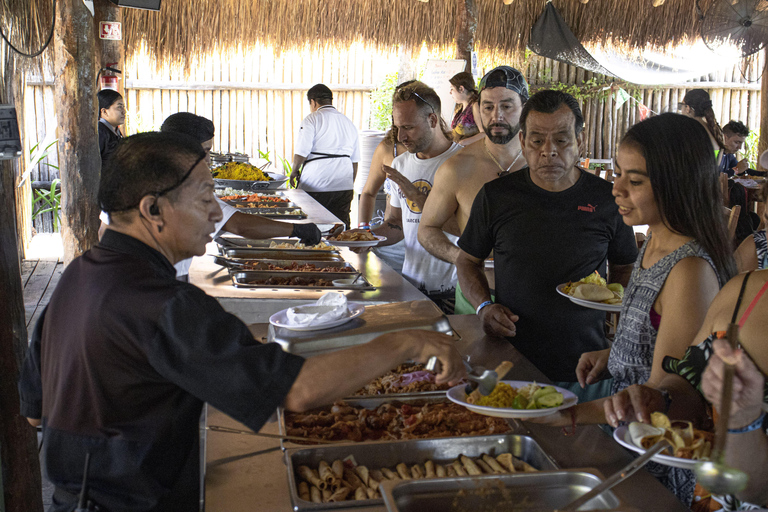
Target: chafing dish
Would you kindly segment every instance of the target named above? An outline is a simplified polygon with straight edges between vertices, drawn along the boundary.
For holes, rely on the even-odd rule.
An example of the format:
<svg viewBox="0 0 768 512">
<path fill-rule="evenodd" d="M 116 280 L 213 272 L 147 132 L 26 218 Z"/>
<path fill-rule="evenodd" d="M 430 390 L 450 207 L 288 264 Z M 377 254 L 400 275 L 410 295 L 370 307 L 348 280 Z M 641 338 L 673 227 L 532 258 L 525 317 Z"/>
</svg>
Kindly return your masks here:
<svg viewBox="0 0 768 512">
<path fill-rule="evenodd" d="M 306 219 L 307 215 L 300 208 L 294 207 L 278 207 L 256 208 L 244 207 L 246 208 L 238 208 L 238 211 L 249 214 L 252 214 L 269 217 L 276 217 L 288 219 Z"/>
<path fill-rule="evenodd" d="M 352 264 L 345 261 L 311 260 L 303 260 L 299 261 L 287 259 L 286 260 L 266 259 L 258 259 L 236 258 L 237 259 L 217 261 L 220 264 L 225 264 L 224 266 L 231 266 L 224 263 L 230 262 L 235 264 L 230 267 L 246 270 L 242 266 L 249 266 L 247 270 L 262 271 L 270 271 L 269 265 L 278 266 L 284 268 L 290 267 L 294 263 L 301 265 L 314 265 L 318 268 L 334 268 L 341 272 L 353 275 L 358 272 Z M 304 274 L 312 271 L 296 270 L 282 270 L 285 272 L 290 272 L 298 274 Z"/>
<path fill-rule="evenodd" d="M 522 473 L 468 477 L 457 477 L 438 479 L 382 482 L 381 488 L 388 512 L 432 512 L 470 511 L 477 512 L 552 512 L 566 505 L 602 482 L 602 476 L 595 470 L 561 470 L 536 473 Z M 614 510 L 623 505 L 613 492 L 606 491 L 583 506 L 579 510 Z"/>
<path fill-rule="evenodd" d="M 400 463 L 408 465 L 423 464 L 428 460 L 441 464 L 449 463 L 457 459 L 462 454 L 472 458 L 487 454 L 493 456 L 503 453 L 509 453 L 541 470 L 555 470 L 557 466 L 532 438 L 526 436 L 510 435 L 492 435 L 455 438 L 425 439 L 368 443 L 359 443 L 290 449 L 285 452 L 285 462 L 287 467 L 290 492 L 294 510 L 325 510 L 365 506 L 381 506 L 382 499 L 318 504 L 301 500 L 298 495 L 298 484 L 299 478 L 296 474 L 296 468 L 302 464 L 316 469 L 321 459 L 329 463 L 335 460 L 353 456 L 358 465 L 366 466 L 369 470 L 386 467 L 392 470 Z"/>
<path fill-rule="evenodd" d="M 327 291 L 348 289 L 359 291 L 370 291 L 376 289 L 363 276 L 357 281 L 363 285 L 348 286 L 335 286 L 331 281 L 339 279 L 347 279 L 359 273 L 353 272 L 307 272 L 285 271 L 239 270 L 230 269 L 230 273 L 234 287 L 243 288 L 309 290 Z M 280 284 L 274 284 L 264 282 L 272 278 L 279 279 L 291 279 L 292 283 Z M 301 280 L 322 280 L 324 284 L 320 285 L 314 284 L 302 284 Z"/>
</svg>

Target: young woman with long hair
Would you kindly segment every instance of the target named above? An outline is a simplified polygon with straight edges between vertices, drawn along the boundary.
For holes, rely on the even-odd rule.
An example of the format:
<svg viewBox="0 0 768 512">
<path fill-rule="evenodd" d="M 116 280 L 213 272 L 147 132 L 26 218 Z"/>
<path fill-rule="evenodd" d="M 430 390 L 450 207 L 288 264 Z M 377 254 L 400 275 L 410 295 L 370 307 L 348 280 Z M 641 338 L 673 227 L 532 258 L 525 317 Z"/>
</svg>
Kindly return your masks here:
<svg viewBox="0 0 768 512">
<path fill-rule="evenodd" d="M 613 377 L 612 395 L 634 384 L 658 385 L 665 375 L 661 362 L 667 356 L 681 358 L 702 325 L 711 301 L 736 270 L 723 211 L 717 168 L 707 132 L 698 121 L 676 114 L 663 114 L 635 125 L 624 136 L 617 155 L 613 195 L 627 225 L 649 225 L 651 234 L 640 251 L 624 296 L 621 314 L 614 341 L 611 349 L 583 354 L 576 371 L 580 384 L 587 385 L 607 376 Z M 541 419 L 545 423 L 557 425 L 608 423 L 604 406 L 610 401 L 610 397 L 577 405 L 569 410 Z M 685 503 L 690 504 L 695 483 L 691 474 L 658 467 L 653 471 Z"/>
<path fill-rule="evenodd" d="M 712 107 L 712 102 L 708 93 L 703 89 L 692 89 L 687 92 L 682 100 L 681 114 L 691 117 L 699 121 L 706 129 L 710 139 L 712 147 L 715 152 L 718 166 L 724 155 L 724 151 L 726 147 L 722 130 L 715 117 Z"/>
<path fill-rule="evenodd" d="M 479 96 L 472 73 L 462 72 L 455 75 L 449 80 L 450 84 L 450 95 L 456 103 L 454 111 L 454 116 L 451 123 L 451 128 L 453 131 L 453 137 L 456 142 L 474 137 L 482 132 L 482 128 L 477 122 L 480 114 L 478 102 Z"/>
</svg>

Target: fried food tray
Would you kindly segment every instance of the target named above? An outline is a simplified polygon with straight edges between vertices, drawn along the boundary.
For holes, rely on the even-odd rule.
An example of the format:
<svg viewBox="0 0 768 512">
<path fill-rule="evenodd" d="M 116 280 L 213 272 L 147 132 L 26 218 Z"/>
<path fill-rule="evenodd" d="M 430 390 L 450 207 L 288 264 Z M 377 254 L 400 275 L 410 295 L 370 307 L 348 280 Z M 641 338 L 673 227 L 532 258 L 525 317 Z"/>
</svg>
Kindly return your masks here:
<svg viewBox="0 0 768 512">
<path fill-rule="evenodd" d="M 361 291 L 368 291 L 377 289 L 363 277 L 358 280 L 358 284 L 363 283 L 363 286 L 334 286 L 331 282 L 330 286 L 324 286 L 293 284 L 264 284 L 259 282 L 273 277 L 278 278 L 294 278 L 299 277 L 307 279 L 322 279 L 328 282 L 339 279 L 349 279 L 360 274 L 356 272 L 307 272 L 283 271 L 238 270 L 230 269 L 230 274 L 234 286 L 240 288 L 273 289 L 312 290 L 326 291 L 347 289 Z"/>
<path fill-rule="evenodd" d="M 307 357 L 367 343 L 381 334 L 409 329 L 416 329 L 436 331 L 452 336 L 456 340 L 461 340 L 460 336 L 454 332 L 447 318 L 431 300 L 390 303 L 368 306 L 362 315 L 340 326 L 319 331 L 299 332 L 270 325 L 268 329 L 267 341 L 279 343 L 285 351 Z M 375 397 L 388 397 L 392 399 L 390 395 L 375 395 Z"/>
<path fill-rule="evenodd" d="M 433 403 L 447 403 L 449 402 L 444 393 L 442 395 L 422 396 L 424 395 L 396 396 L 389 396 L 385 395 L 363 398 L 357 397 L 343 398 L 345 404 L 355 407 L 360 407 L 371 410 L 375 409 L 384 404 L 390 403 L 399 405 L 406 404 L 417 406 Z M 277 409 L 278 425 L 281 434 L 287 435 L 287 425 L 285 417 L 286 413 L 284 408 L 280 407 Z M 310 441 L 305 444 L 300 444 L 288 441 L 281 440 L 281 445 L 283 449 L 312 446 Z M 357 445 L 375 444 L 389 442 L 393 440 L 368 440 L 370 441 L 352 442 Z M 325 406 L 306 412 L 309 414 L 320 412 L 326 410 L 330 410 L 330 406 Z M 450 437 L 450 439 L 463 439 L 463 436 Z M 344 440 L 338 442 L 347 444 Z M 399 440 L 396 442 L 403 442 Z"/>
<path fill-rule="evenodd" d="M 221 254 L 231 259 L 254 260 L 266 261 L 269 260 L 285 260 L 302 262 L 306 261 L 323 262 L 341 262 L 345 261 L 337 251 L 324 251 L 280 249 L 232 248 L 221 248 Z"/>
<path fill-rule="evenodd" d="M 555 470 L 559 467 L 541 448 L 533 439 L 527 436 L 502 434 L 498 435 L 455 438 L 424 439 L 367 443 L 353 443 L 304 448 L 293 448 L 285 451 L 285 463 L 287 468 L 291 500 L 295 511 L 344 509 L 365 506 L 382 506 L 383 499 L 372 499 L 361 501 L 352 500 L 333 503 L 314 503 L 300 499 L 298 495 L 298 483 L 302 479 L 296 474 L 298 466 L 305 465 L 315 470 L 322 459 L 329 463 L 337 459 L 341 460 L 352 455 L 358 464 L 373 469 L 384 467 L 392 469 L 400 462 L 410 466 L 431 460 L 437 464 L 450 463 L 462 454 L 475 459 L 485 453 L 494 456 L 503 453 L 509 453 L 541 470 Z"/>
<path fill-rule="evenodd" d="M 280 207 L 291 208 L 300 208 L 300 206 L 295 203 L 288 201 L 277 201 L 270 199 L 264 199 L 260 198 L 254 201 L 236 200 L 226 200 L 227 203 L 239 209 L 242 208 L 257 208 L 260 206 L 251 206 L 253 205 L 264 204 L 266 208 Z"/>
<path fill-rule="evenodd" d="M 345 261 L 311 260 L 279 259 L 258 259 L 236 258 L 238 264 L 252 265 L 256 268 L 250 269 L 243 269 L 243 271 L 271 271 L 269 265 L 284 267 L 290 266 L 291 264 L 296 263 L 303 265 L 308 264 L 312 264 L 320 268 L 325 267 L 338 268 L 340 273 L 348 274 L 348 277 L 353 276 L 359 273 L 352 264 Z M 285 270 L 281 272 L 288 272 L 301 275 L 308 273 L 312 271 L 289 270 Z"/>
<path fill-rule="evenodd" d="M 388 512 L 443 512 L 462 511 L 485 512 L 551 512 L 568 504 L 598 485 L 604 480 L 597 470 L 587 469 L 490 475 L 468 477 L 453 477 L 438 479 L 381 482 L 381 489 Z M 618 510 L 628 510 L 612 491 L 606 491 L 583 506 L 578 510 Z"/>
</svg>

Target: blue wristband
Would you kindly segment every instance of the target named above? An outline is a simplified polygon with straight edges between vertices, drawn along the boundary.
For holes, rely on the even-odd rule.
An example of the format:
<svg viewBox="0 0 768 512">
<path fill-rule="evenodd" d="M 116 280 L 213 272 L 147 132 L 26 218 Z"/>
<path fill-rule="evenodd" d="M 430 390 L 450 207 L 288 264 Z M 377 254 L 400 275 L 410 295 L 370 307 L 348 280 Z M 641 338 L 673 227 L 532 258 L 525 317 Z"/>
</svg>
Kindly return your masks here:
<svg viewBox="0 0 768 512">
<path fill-rule="evenodd" d="M 766 415 L 763 411 L 760 416 L 750 424 L 740 428 L 734 429 L 728 429 L 727 432 L 731 434 L 735 434 L 751 432 L 757 430 L 761 429 Z"/>
<path fill-rule="evenodd" d="M 493 304 L 493 302 L 489 300 L 482 303 L 478 306 L 476 310 L 476 314 L 479 314 L 482 309 L 487 306 Z"/>
</svg>

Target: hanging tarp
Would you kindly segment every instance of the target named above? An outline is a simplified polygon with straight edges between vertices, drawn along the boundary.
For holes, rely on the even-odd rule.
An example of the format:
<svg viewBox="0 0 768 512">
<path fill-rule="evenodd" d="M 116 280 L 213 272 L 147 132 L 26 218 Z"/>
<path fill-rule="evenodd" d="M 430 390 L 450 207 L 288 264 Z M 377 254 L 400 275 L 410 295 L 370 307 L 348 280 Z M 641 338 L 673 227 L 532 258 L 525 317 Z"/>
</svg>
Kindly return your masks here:
<svg viewBox="0 0 768 512">
<path fill-rule="evenodd" d="M 636 50 L 629 56 L 606 47 L 598 47 L 587 49 L 576 37 L 552 3 L 548 1 L 543 12 L 532 28 L 528 48 L 536 54 L 598 73 L 619 78 L 631 83 L 653 85 L 680 83 L 733 65 L 739 54 L 723 55 L 712 52 L 700 41 L 696 43 L 670 51 Z"/>
</svg>

